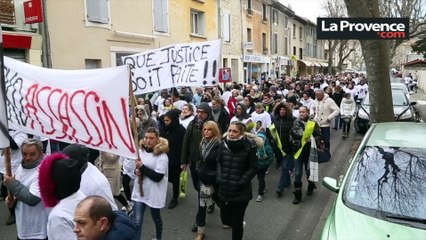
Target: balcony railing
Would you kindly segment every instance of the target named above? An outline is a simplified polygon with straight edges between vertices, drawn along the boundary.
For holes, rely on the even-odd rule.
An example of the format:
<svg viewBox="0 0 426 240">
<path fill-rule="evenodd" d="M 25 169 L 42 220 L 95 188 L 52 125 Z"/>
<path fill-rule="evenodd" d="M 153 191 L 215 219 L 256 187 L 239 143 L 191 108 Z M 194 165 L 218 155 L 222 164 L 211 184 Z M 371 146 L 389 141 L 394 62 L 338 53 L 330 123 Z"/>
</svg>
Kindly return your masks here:
<svg viewBox="0 0 426 240">
<path fill-rule="evenodd" d="M 15 25 L 15 9 L 13 0 L 0 0 L 0 23 L 3 24 L 11 25 Z"/>
</svg>

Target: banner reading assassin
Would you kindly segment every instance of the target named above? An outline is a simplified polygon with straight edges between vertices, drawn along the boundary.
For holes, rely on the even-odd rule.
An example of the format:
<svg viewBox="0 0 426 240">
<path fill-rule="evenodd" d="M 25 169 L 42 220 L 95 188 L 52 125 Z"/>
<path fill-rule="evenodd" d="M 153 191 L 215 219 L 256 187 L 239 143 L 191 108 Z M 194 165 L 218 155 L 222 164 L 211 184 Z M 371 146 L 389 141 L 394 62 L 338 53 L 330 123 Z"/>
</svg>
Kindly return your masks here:
<svg viewBox="0 0 426 240">
<path fill-rule="evenodd" d="M 217 79 L 219 69 L 221 49 L 221 40 L 215 40 L 213 41 L 201 42 L 193 43 L 177 44 L 149 51 L 128 56 L 122 57 L 123 63 L 130 66 L 131 70 L 134 95 L 152 92 L 163 89 L 182 86 L 211 86 L 219 84 Z"/>
<path fill-rule="evenodd" d="M 70 143 L 79 143 L 95 149 L 113 153 L 130 158 L 136 158 L 136 151 L 129 124 L 129 110 L 128 106 L 129 86 L 128 82 L 129 71 L 127 66 L 102 69 L 82 70 L 52 70 L 31 65 L 6 57 L 5 60 L 6 100 L 9 128 L 18 129 L 24 132 L 57 140 Z"/>
</svg>

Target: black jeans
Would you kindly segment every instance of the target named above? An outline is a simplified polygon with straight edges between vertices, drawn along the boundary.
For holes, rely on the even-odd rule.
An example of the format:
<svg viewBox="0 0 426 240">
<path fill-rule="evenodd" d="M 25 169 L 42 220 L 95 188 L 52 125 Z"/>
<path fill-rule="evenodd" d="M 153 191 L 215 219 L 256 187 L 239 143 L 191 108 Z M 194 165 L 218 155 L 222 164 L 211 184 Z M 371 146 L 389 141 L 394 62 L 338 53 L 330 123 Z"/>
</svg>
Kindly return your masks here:
<svg viewBox="0 0 426 240">
<path fill-rule="evenodd" d="M 243 222 L 246 209 L 248 205 L 249 201 L 241 202 L 227 202 L 221 201 L 220 211 L 221 219 L 223 224 L 228 225 L 232 227 L 232 240 L 241 240 L 243 237 Z"/>
<path fill-rule="evenodd" d="M 258 194 L 260 195 L 264 195 L 265 186 L 266 186 L 265 182 L 265 178 L 267 169 L 260 169 L 259 167 L 257 174 L 258 182 L 259 186 L 258 187 Z"/>
<path fill-rule="evenodd" d="M 343 121 L 343 133 L 348 133 L 349 135 L 350 129 L 351 120 L 350 118 L 346 121 Z"/>
<path fill-rule="evenodd" d="M 131 199 L 131 195 L 130 184 L 131 180 L 130 176 L 126 175 L 128 174 L 123 174 L 122 177 L 122 183 L 125 195 L 128 201 L 132 200 Z"/>
</svg>

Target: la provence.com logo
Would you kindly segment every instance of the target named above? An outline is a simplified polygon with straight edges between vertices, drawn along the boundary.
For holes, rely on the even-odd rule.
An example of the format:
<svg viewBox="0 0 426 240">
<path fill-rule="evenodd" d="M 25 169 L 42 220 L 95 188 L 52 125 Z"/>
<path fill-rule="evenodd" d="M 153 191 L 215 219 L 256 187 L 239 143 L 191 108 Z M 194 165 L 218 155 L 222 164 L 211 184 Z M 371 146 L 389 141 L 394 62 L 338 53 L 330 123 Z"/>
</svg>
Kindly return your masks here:
<svg viewBox="0 0 426 240">
<path fill-rule="evenodd" d="M 361 40 L 394 39 L 409 39 L 409 18 L 317 18 L 317 39 L 357 39 Z"/>
</svg>

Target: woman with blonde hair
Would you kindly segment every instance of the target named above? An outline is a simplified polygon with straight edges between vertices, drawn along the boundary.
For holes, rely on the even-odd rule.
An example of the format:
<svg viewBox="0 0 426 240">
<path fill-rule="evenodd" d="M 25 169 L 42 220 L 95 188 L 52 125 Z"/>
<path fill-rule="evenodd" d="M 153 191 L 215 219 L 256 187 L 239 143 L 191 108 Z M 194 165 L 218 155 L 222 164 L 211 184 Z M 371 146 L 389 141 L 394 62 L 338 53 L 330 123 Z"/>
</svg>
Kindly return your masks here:
<svg viewBox="0 0 426 240">
<path fill-rule="evenodd" d="M 208 121 L 203 125 L 202 138 L 200 145 L 200 158 L 197 163 L 196 168 L 199 181 L 198 202 L 198 211 L 196 217 L 196 228 L 192 230 L 197 230 L 197 234 L 194 240 L 201 240 L 205 239 L 205 224 L 207 208 L 213 205 L 216 198 L 217 187 L 216 184 L 216 161 L 218 157 L 221 135 L 219 128 L 216 122 L 212 121 Z"/>
</svg>

